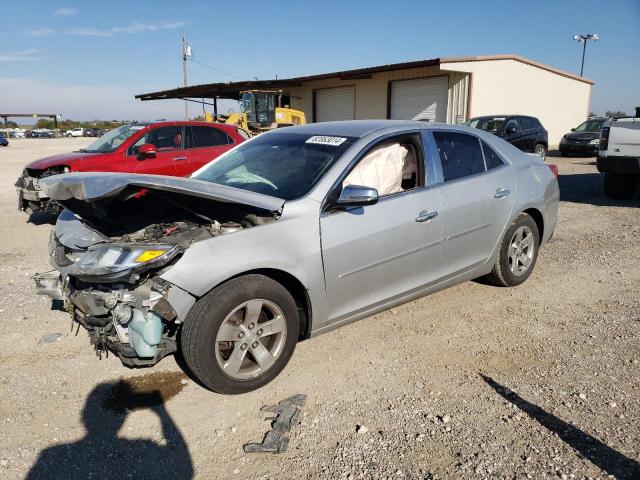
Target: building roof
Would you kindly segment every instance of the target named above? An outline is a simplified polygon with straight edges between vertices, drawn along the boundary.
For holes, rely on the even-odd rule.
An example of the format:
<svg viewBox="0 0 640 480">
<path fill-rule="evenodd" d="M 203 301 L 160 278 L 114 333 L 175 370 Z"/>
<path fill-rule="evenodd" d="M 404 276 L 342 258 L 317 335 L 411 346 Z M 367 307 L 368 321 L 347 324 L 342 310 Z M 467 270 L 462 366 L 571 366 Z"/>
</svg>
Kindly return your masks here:
<svg viewBox="0 0 640 480">
<path fill-rule="evenodd" d="M 456 57 L 444 57 L 382 65 L 357 69 L 283 79 L 257 80 L 251 80 L 234 82 L 222 82 L 196 85 L 136 95 L 135 98 L 142 100 L 197 98 L 208 98 L 239 99 L 240 91 L 257 89 L 276 90 L 281 90 L 285 93 L 288 88 L 299 87 L 304 82 L 332 78 L 337 78 L 344 80 L 367 79 L 376 73 L 390 71 L 431 66 L 439 66 L 443 64 L 481 61 L 502 60 L 513 60 L 534 66 L 565 77 L 590 84 L 595 84 L 592 80 L 549 66 L 534 61 L 514 54 L 506 54 L 504 55 Z"/>
</svg>

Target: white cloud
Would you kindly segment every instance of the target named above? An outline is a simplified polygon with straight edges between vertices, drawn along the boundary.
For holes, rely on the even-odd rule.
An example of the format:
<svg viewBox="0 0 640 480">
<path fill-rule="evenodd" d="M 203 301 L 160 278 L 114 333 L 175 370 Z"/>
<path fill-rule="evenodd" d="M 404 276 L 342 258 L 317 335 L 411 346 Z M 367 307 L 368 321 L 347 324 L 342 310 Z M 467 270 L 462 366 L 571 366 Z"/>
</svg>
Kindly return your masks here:
<svg viewBox="0 0 640 480">
<path fill-rule="evenodd" d="M 152 24 L 133 21 L 129 25 L 112 27 L 107 29 L 102 29 L 89 27 L 83 28 L 74 28 L 66 30 L 65 33 L 70 35 L 104 37 L 113 37 L 120 34 L 135 34 L 149 31 L 174 30 L 184 25 L 184 22 L 163 22 Z"/>
<path fill-rule="evenodd" d="M 40 58 L 34 55 L 40 50 L 36 49 L 29 49 L 25 50 L 17 51 L 11 53 L 5 54 L 0 54 L 0 62 L 21 61 L 39 60 Z"/>
<path fill-rule="evenodd" d="M 62 8 L 58 9 L 53 12 L 53 15 L 58 17 L 63 16 L 71 16 L 77 14 L 79 10 L 76 8 L 71 8 L 65 7 L 67 8 Z"/>
<path fill-rule="evenodd" d="M 27 31 L 27 35 L 31 36 L 32 37 L 42 37 L 47 36 L 55 32 L 54 31 L 53 29 L 45 28 L 34 28 L 36 29 L 31 29 Z"/>
</svg>

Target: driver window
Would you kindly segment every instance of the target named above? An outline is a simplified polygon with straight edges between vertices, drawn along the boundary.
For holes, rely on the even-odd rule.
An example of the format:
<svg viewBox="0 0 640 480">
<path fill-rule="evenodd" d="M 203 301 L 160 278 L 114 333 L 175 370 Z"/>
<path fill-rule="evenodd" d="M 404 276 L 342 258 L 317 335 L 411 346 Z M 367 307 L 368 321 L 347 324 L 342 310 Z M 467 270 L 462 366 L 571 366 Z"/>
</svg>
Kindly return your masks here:
<svg viewBox="0 0 640 480">
<path fill-rule="evenodd" d="M 154 129 L 147 133 L 146 138 L 146 143 L 155 145 L 158 151 L 178 149 L 182 148 L 183 140 L 183 130 L 182 126 L 169 126 L 167 127 L 162 127 Z"/>
<path fill-rule="evenodd" d="M 518 120 L 514 118 L 508 121 L 505 128 L 505 131 L 510 128 L 512 127 L 516 129 L 515 130 L 516 132 L 520 130 L 520 126 Z"/>
<path fill-rule="evenodd" d="M 423 185 L 421 178 L 419 165 L 421 161 L 415 141 L 409 137 L 384 142 L 372 148 L 357 164 L 343 182 L 343 188 L 348 185 L 360 185 L 375 188 L 381 197 L 409 190 Z"/>
</svg>

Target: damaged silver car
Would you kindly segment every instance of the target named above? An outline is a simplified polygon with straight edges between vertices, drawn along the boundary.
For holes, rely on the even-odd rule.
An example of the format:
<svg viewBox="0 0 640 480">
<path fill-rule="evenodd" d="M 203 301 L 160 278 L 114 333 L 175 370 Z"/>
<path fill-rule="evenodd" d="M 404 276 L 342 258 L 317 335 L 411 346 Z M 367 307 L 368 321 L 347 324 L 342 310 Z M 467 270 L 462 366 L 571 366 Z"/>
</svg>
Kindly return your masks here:
<svg viewBox="0 0 640 480">
<path fill-rule="evenodd" d="M 220 393 L 241 393 L 256 389 L 272 380 L 286 366 L 298 341 L 469 279 L 487 276 L 497 285 L 514 286 L 526 280 L 533 270 L 539 249 L 551 236 L 555 228 L 559 194 L 555 167 L 522 152 L 492 135 L 470 128 L 414 122 L 358 121 L 325 123 L 281 129 L 252 138 L 194 173 L 191 179 L 146 175 L 87 173 L 61 175 L 41 180 L 46 193 L 65 208 L 52 232 L 49 250 L 54 271 L 36 275 L 37 292 L 65 302 L 73 320 L 86 329 L 97 352 L 113 351 L 127 367 L 150 366 L 174 352 L 183 358 L 185 366 L 204 386 Z"/>
</svg>

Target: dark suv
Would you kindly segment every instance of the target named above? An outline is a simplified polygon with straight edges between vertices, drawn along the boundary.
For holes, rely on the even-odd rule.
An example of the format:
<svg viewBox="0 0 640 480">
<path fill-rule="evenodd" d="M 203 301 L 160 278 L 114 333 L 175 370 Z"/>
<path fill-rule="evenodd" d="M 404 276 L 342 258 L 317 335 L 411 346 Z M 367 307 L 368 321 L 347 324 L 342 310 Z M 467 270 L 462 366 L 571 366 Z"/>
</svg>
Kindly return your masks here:
<svg viewBox="0 0 640 480">
<path fill-rule="evenodd" d="M 466 122 L 465 125 L 484 130 L 502 138 L 524 152 L 536 153 L 545 159 L 548 148 L 548 133 L 537 118 L 529 116 L 519 115 L 493 115 L 473 118 Z"/>
</svg>

